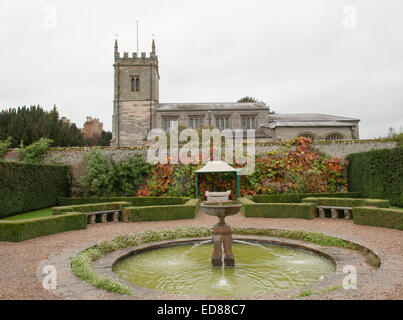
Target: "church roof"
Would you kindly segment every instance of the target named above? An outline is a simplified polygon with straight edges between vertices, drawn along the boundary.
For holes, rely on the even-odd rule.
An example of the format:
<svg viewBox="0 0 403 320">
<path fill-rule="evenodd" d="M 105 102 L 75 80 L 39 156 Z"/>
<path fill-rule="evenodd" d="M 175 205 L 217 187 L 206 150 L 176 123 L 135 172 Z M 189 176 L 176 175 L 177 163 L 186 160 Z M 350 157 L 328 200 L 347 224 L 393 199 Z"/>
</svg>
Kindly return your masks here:
<svg viewBox="0 0 403 320">
<path fill-rule="evenodd" d="M 361 121 L 358 119 L 350 118 L 330 115 L 326 114 L 312 113 L 296 113 L 292 114 L 274 114 L 269 117 L 275 121 L 286 122 L 312 122 L 312 121 L 316 122 L 339 121 Z"/>
<path fill-rule="evenodd" d="M 361 120 L 357 119 L 330 115 L 325 114 L 311 113 L 299 113 L 295 114 L 274 114 L 270 116 L 270 122 L 261 126 L 264 128 L 268 128 L 273 129 L 277 127 L 346 127 L 350 126 Z"/>
<path fill-rule="evenodd" d="M 223 103 L 160 103 L 155 110 L 160 111 L 206 111 L 210 110 L 219 111 L 242 110 L 248 111 L 255 110 L 262 110 L 269 109 L 269 107 L 261 103 L 257 103 L 241 102 L 243 103 L 235 102 L 227 102 Z"/>
</svg>

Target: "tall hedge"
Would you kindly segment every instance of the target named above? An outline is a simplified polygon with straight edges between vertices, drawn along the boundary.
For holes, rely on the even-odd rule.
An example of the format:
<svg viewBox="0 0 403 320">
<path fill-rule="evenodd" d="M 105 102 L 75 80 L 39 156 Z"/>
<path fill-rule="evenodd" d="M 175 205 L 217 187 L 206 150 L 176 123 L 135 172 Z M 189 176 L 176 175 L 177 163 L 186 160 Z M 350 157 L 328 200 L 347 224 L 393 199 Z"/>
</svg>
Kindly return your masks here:
<svg viewBox="0 0 403 320">
<path fill-rule="evenodd" d="M 374 198 L 389 199 L 392 205 L 403 207 L 403 147 L 398 148 L 377 150 L 349 155 L 346 159 L 350 162 L 348 168 L 348 177 L 349 191 L 358 192 L 365 198 Z"/>
<path fill-rule="evenodd" d="M 34 210 L 53 206 L 58 204 L 58 198 L 69 196 L 70 189 L 69 180 L 69 166 L 61 165 L 45 165 L 5 162 L 0 161 L 0 218 L 14 215 Z"/>
</svg>

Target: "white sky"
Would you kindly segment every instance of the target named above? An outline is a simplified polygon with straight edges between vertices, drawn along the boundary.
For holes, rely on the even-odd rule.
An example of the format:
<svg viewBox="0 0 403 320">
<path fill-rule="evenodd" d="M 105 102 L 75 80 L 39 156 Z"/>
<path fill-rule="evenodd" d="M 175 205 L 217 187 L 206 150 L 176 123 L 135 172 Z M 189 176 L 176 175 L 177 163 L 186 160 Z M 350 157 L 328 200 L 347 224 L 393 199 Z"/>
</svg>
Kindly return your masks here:
<svg viewBox="0 0 403 320">
<path fill-rule="evenodd" d="M 155 37 L 160 66 L 160 102 L 231 102 L 249 94 L 266 102 L 278 113 L 312 112 L 359 118 L 361 138 L 385 136 L 390 125 L 398 129 L 403 125 L 403 1 L 399 0 L 250 0 L 246 1 L 208 0 L 154 0 L 108 1 L 46 0 L 0 0 L 0 109 L 37 104 L 49 109 L 56 103 L 61 115 L 70 118 L 81 127 L 87 115 L 101 119 L 106 130 L 111 130 L 113 91 L 113 50 L 115 35 L 119 34 L 119 50 L 130 52 L 136 51 L 136 19 L 140 19 L 140 51 L 150 52 L 152 33 Z M 356 29 L 353 21 L 348 25 L 351 11 L 344 11 L 347 5 L 353 5 L 357 11 Z"/>
</svg>

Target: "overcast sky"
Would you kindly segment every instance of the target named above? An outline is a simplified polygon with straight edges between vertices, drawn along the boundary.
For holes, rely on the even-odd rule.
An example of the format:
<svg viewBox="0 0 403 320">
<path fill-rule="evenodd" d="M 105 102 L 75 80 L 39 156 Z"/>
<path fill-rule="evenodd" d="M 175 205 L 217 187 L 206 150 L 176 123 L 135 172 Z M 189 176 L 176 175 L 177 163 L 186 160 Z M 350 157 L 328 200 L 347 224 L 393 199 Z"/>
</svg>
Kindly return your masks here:
<svg viewBox="0 0 403 320">
<path fill-rule="evenodd" d="M 277 113 L 320 113 L 359 118 L 361 138 L 371 138 L 386 135 L 389 127 L 403 127 L 403 0 L 249 0 L 245 1 L 203 0 L 84 1 L 50 0 L 0 0 L 0 108 L 39 104 L 48 109 L 56 103 L 61 116 L 66 116 L 81 127 L 88 116 L 99 118 L 107 130 L 111 130 L 113 98 L 113 56 L 114 38 L 118 35 L 120 51 L 136 52 L 136 19 L 140 21 L 140 51 L 151 52 L 151 37 L 154 33 L 160 65 L 160 102 L 231 102 L 249 94 L 270 104 Z"/>
</svg>

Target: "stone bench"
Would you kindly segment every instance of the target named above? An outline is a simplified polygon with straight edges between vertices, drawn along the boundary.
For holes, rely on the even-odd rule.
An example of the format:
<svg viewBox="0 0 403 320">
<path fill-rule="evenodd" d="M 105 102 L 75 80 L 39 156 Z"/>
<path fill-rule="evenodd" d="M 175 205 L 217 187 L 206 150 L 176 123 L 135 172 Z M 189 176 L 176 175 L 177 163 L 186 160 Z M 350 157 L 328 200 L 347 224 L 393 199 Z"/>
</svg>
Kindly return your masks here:
<svg viewBox="0 0 403 320">
<path fill-rule="evenodd" d="M 229 197 L 231 193 L 231 191 L 221 192 L 211 192 L 207 191 L 205 194 L 207 198 L 207 201 L 212 202 L 216 202 L 229 201 Z"/>
<path fill-rule="evenodd" d="M 325 211 L 326 209 L 330 209 L 331 211 L 331 217 L 335 219 L 339 217 L 338 209 L 339 210 L 343 210 L 344 212 L 344 219 L 352 219 L 352 207 L 348 207 L 330 206 L 317 206 L 317 207 L 319 211 L 319 217 L 324 218 L 325 218 Z"/>
<path fill-rule="evenodd" d="M 90 212 L 86 213 L 89 218 L 89 224 L 95 224 L 96 222 L 96 218 L 97 216 L 101 216 L 101 223 L 107 223 L 107 217 L 109 214 L 113 214 L 113 222 L 118 222 L 119 220 L 119 212 L 120 214 L 121 210 L 108 210 L 106 211 Z"/>
</svg>

